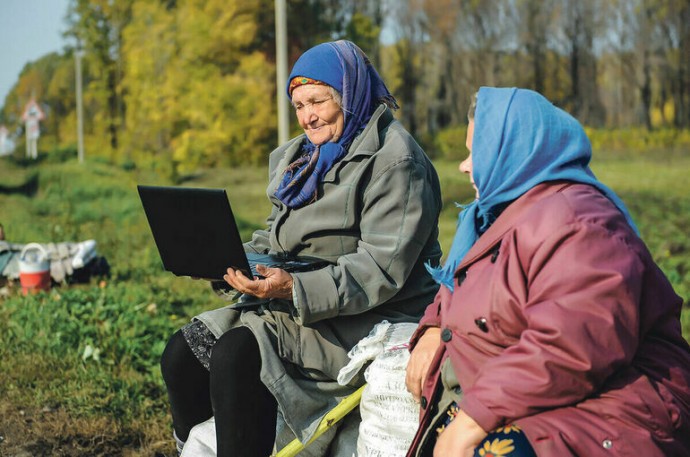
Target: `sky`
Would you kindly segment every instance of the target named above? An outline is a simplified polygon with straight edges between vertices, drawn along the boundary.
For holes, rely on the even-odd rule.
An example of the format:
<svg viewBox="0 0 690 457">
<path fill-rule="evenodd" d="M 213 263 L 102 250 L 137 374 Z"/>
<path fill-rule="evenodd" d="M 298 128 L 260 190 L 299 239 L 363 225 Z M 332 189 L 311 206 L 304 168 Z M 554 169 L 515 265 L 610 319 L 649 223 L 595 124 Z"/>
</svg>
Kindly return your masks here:
<svg viewBox="0 0 690 457">
<path fill-rule="evenodd" d="M 70 0 L 0 0 L 0 106 L 4 105 L 5 97 L 17 81 L 19 74 L 26 63 L 36 60 L 48 53 L 55 51 L 61 51 L 67 43 L 61 34 L 68 28 L 64 20 Z"/>
</svg>

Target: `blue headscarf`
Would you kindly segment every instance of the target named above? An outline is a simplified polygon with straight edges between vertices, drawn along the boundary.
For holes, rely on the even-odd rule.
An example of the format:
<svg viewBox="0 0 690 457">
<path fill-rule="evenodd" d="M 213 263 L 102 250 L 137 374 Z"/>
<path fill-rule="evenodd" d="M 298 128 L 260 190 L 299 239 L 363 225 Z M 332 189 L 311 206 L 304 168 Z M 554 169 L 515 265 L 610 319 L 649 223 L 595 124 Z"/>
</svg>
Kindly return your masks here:
<svg viewBox="0 0 690 457">
<path fill-rule="evenodd" d="M 346 153 L 352 141 L 365 126 L 380 103 L 385 102 L 394 107 L 398 107 L 393 97 L 363 51 L 352 42 L 342 40 L 318 45 L 305 52 L 296 62 L 288 79 L 287 94 L 290 98 L 289 85 L 293 78 L 301 76 L 324 82 L 337 90 L 342 96 L 342 105 L 344 116 L 344 125 L 342 134 L 336 142 L 329 142 L 319 146 L 314 145 L 307 137 L 302 147 L 302 156 L 290 165 L 284 174 L 274 195 L 290 208 L 299 208 L 315 200 L 318 185 L 326 174 Z"/>
<path fill-rule="evenodd" d="M 447 259 L 442 267 L 436 268 L 426 266 L 436 281 L 452 290 L 454 272 L 468 251 L 500 214 L 505 207 L 538 184 L 549 181 L 564 180 L 592 185 L 606 195 L 624 215 L 632 228 L 637 232 L 634 222 L 622 201 L 613 191 L 596 179 L 589 167 L 591 156 L 591 145 L 580 123 L 566 112 L 556 107 L 540 94 L 527 89 L 481 87 L 478 93 L 475 117 L 475 128 L 472 146 L 473 176 L 480 198 L 463 207 L 459 215 L 456 233 Z"/>
</svg>

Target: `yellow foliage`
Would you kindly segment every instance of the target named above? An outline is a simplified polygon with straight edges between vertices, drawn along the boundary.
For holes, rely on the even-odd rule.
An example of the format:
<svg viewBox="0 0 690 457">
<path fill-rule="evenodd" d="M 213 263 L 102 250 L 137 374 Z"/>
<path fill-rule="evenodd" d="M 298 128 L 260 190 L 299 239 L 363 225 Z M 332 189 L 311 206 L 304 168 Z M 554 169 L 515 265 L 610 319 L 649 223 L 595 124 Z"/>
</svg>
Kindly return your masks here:
<svg viewBox="0 0 690 457">
<path fill-rule="evenodd" d="M 675 106 L 672 100 L 667 100 L 662 108 L 657 107 L 650 109 L 650 115 L 651 121 L 653 126 L 658 127 L 668 125 L 671 120 L 674 119 L 675 113 Z"/>
<path fill-rule="evenodd" d="M 245 49 L 253 43 L 257 25 L 257 2 L 187 0 L 178 2 L 177 8 L 169 10 L 157 2 L 135 3 L 133 17 L 124 33 L 128 83 L 125 98 L 127 108 L 125 144 L 129 159 L 141 164 L 150 162 L 154 156 L 158 162 L 167 161 L 179 173 L 186 173 L 200 166 L 212 166 L 219 163 L 257 163 L 268 154 L 265 147 L 275 135 L 274 118 L 274 66 L 259 52 Z"/>
<path fill-rule="evenodd" d="M 617 129 L 595 129 L 586 127 L 585 130 L 591 142 L 593 151 L 603 150 L 608 151 L 642 151 L 660 148 L 668 149 L 673 148 L 690 148 L 690 131 L 667 128 L 648 131 L 643 128 Z"/>
<path fill-rule="evenodd" d="M 273 68 L 267 64 L 263 56 L 257 52 L 242 58 L 235 73 L 223 76 L 218 73 L 208 75 L 204 80 L 196 79 L 190 80 L 189 91 L 180 98 L 181 108 L 190 126 L 171 142 L 175 162 L 179 164 L 180 171 L 188 171 L 200 165 L 208 166 L 217 163 L 258 163 L 271 152 L 263 150 L 262 145 L 269 143 L 275 134 L 273 104 Z"/>
</svg>

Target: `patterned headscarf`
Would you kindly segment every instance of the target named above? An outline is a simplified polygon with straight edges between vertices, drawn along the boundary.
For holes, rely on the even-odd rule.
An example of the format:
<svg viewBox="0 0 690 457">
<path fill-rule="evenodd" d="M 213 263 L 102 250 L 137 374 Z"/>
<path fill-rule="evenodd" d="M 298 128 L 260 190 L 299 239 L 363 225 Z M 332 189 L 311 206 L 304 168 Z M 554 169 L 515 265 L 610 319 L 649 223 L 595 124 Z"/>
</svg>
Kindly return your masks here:
<svg viewBox="0 0 690 457">
<path fill-rule="evenodd" d="M 299 86 L 306 85 L 320 85 L 329 86 L 325 82 L 306 77 L 302 76 L 295 76 L 289 83 L 288 90 L 288 94 L 290 97 L 294 89 Z"/>
<path fill-rule="evenodd" d="M 540 94 L 527 89 L 483 87 L 478 91 L 472 152 L 473 176 L 480 198 L 464 207 L 459 216 L 457 230 L 447 259 L 442 267 L 436 268 L 426 266 L 436 281 L 452 290 L 454 272 L 472 246 L 510 203 L 540 183 L 557 180 L 564 180 L 592 185 L 606 195 L 624 215 L 632 228 L 638 231 L 625 205 L 615 193 L 596 178 L 589 167 L 591 156 L 591 145 L 580 123 L 566 112 L 556 107 Z"/>
<path fill-rule="evenodd" d="M 327 172 L 345 155 L 352 141 L 365 126 L 380 103 L 384 102 L 397 108 L 395 100 L 363 51 L 352 42 L 343 40 L 319 44 L 305 52 L 296 62 L 288 79 L 287 93 L 291 98 L 291 84 L 297 76 L 322 82 L 336 89 L 342 96 L 342 107 L 344 115 L 343 133 L 336 142 L 330 142 L 316 146 L 307 137 L 302 147 L 302 155 L 285 170 L 280 184 L 274 195 L 290 208 L 298 208 L 310 203 L 316 199 L 318 186 Z"/>
</svg>

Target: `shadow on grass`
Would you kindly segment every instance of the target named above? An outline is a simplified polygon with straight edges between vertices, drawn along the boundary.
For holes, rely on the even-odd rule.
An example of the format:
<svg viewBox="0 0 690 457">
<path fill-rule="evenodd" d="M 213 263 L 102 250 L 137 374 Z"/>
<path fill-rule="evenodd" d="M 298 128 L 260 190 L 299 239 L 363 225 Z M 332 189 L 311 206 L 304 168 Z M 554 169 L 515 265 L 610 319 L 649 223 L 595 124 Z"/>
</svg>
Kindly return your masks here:
<svg viewBox="0 0 690 457">
<path fill-rule="evenodd" d="M 17 185 L 11 186 L 7 186 L 0 184 L 0 194 L 19 194 L 24 195 L 30 197 L 36 194 L 38 188 L 39 182 L 38 173 L 31 173 L 28 177 L 23 183 Z"/>
</svg>

